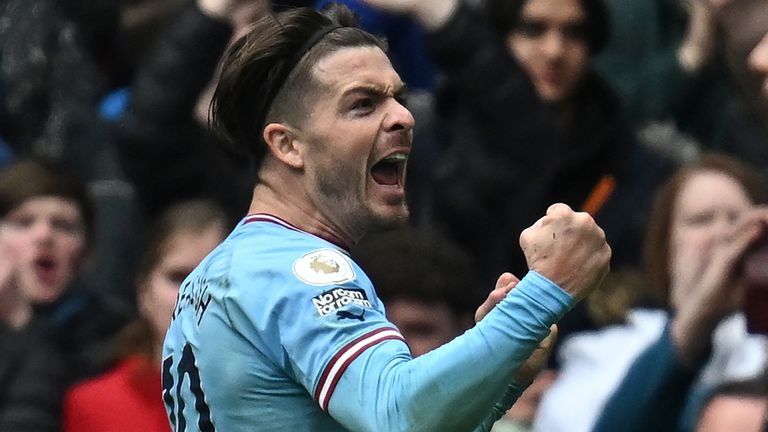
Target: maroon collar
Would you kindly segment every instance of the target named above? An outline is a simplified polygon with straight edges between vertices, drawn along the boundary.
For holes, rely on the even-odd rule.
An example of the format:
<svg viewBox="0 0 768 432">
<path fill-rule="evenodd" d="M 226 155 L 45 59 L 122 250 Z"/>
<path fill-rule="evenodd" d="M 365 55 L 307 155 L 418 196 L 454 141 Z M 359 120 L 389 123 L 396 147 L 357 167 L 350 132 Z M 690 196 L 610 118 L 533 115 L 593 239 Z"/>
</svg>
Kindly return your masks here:
<svg viewBox="0 0 768 432">
<path fill-rule="evenodd" d="M 267 222 L 279 225 L 285 228 L 315 236 L 335 245 L 348 253 L 349 253 L 349 249 L 335 239 L 321 236 L 307 232 L 295 226 L 281 218 L 267 213 L 256 213 L 247 215 L 242 225 L 245 225 L 254 222 Z"/>
</svg>

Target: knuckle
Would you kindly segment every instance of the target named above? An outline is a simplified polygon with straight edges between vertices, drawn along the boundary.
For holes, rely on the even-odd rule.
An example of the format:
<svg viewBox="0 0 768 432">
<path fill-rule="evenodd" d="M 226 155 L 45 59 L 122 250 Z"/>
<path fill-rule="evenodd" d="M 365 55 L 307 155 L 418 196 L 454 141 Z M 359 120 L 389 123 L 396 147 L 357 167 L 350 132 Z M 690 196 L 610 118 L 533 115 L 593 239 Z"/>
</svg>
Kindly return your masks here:
<svg viewBox="0 0 768 432">
<path fill-rule="evenodd" d="M 552 214 L 566 215 L 573 212 L 570 207 L 566 204 L 562 203 L 557 203 L 550 205 L 550 206 L 547 211 L 547 214 L 553 213 Z"/>
<path fill-rule="evenodd" d="M 583 212 L 579 212 L 574 214 L 577 221 L 585 226 L 587 226 L 596 225 L 596 224 L 593 218 L 589 213 Z"/>
<path fill-rule="evenodd" d="M 605 260 L 610 261 L 610 260 L 612 256 L 612 249 L 610 246 L 606 244 L 604 250 L 604 252 Z"/>
</svg>

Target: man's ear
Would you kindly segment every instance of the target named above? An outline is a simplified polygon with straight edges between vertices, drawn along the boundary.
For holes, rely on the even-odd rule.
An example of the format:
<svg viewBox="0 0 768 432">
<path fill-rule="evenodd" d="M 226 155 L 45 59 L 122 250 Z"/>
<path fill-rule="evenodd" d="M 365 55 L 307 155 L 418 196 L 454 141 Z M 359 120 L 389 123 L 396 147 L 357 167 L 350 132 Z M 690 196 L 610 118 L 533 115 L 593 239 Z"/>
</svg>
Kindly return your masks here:
<svg viewBox="0 0 768 432">
<path fill-rule="evenodd" d="M 294 132 L 289 126 L 281 123 L 270 123 L 264 128 L 263 137 L 273 156 L 285 164 L 292 168 L 299 169 L 303 168 L 304 163 L 302 153 Z"/>
</svg>

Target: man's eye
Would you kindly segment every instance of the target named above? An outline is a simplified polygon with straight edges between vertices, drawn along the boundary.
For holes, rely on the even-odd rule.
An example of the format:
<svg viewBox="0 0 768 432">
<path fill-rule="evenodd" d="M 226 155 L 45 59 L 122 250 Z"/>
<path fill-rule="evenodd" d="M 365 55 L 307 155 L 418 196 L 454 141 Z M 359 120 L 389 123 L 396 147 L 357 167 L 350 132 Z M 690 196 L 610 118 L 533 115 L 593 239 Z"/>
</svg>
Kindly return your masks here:
<svg viewBox="0 0 768 432">
<path fill-rule="evenodd" d="M 31 217 L 27 217 L 23 216 L 21 217 L 12 217 L 8 218 L 3 222 L 8 226 L 14 228 L 26 228 L 32 226 L 35 220 Z"/>
<path fill-rule="evenodd" d="M 701 213 L 697 214 L 691 215 L 685 218 L 685 223 L 690 226 L 704 226 L 709 225 L 713 222 L 714 218 L 714 214 L 710 213 Z"/>
<path fill-rule="evenodd" d="M 375 105 L 373 100 L 370 98 L 363 98 L 365 99 L 360 99 L 354 102 L 351 108 L 354 111 L 369 111 L 373 109 Z"/>
<path fill-rule="evenodd" d="M 58 231 L 65 232 L 71 234 L 76 234 L 80 232 L 82 227 L 77 221 L 72 221 L 67 219 L 61 218 L 56 218 L 51 223 L 52 227 Z"/>
<path fill-rule="evenodd" d="M 517 33 L 525 37 L 531 38 L 535 38 L 539 37 L 545 33 L 546 27 L 544 23 L 536 21 L 524 21 L 519 24 L 515 30 Z"/>
</svg>

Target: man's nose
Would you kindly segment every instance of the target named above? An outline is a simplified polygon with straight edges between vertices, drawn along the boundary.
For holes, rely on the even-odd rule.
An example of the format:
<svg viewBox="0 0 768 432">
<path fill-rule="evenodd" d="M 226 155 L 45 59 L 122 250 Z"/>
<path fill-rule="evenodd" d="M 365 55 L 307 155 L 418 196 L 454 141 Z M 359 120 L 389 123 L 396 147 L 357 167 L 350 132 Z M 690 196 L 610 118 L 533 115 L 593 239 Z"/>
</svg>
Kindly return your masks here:
<svg viewBox="0 0 768 432">
<path fill-rule="evenodd" d="M 549 58 L 559 58 L 563 54 L 565 47 L 565 37 L 561 32 L 557 31 L 549 31 L 543 36 L 542 45 L 542 52 Z"/>
<path fill-rule="evenodd" d="M 413 129 L 415 121 L 410 111 L 399 101 L 395 99 L 392 99 L 385 121 L 385 131 L 395 131 L 402 130 L 409 131 Z"/>
<path fill-rule="evenodd" d="M 44 221 L 40 221 L 35 223 L 32 229 L 33 233 L 33 238 L 35 242 L 44 242 L 49 241 L 52 237 L 53 232 L 53 228 L 50 223 Z"/>
</svg>

